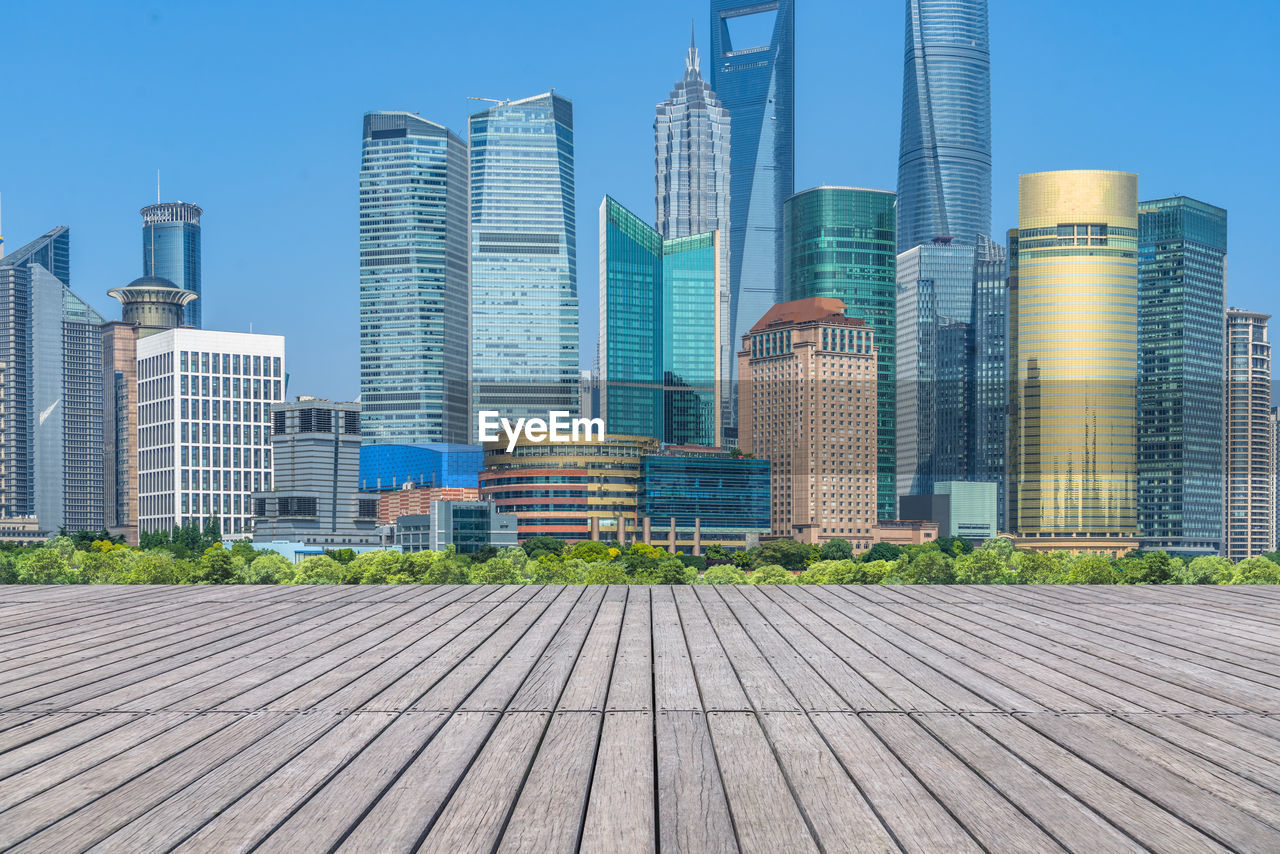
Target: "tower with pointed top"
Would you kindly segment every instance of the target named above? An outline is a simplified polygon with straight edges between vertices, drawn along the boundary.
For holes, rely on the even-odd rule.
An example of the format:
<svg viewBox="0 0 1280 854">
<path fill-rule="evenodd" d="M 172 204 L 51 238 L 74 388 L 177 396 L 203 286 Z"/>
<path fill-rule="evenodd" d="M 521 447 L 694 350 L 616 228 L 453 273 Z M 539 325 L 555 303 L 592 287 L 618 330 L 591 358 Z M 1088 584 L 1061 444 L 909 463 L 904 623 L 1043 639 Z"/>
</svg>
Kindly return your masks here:
<svg viewBox="0 0 1280 854">
<path fill-rule="evenodd" d="M 665 241 L 719 231 L 723 238 L 720 242 L 720 300 L 719 361 L 721 422 L 730 440 L 736 436 L 734 414 L 736 402 L 732 379 L 736 372 L 731 308 L 734 301 L 730 280 L 730 249 L 728 237 L 730 226 L 730 116 L 708 83 L 700 75 L 700 60 L 692 25 L 683 78 L 676 83 L 667 99 L 657 105 L 654 127 L 655 137 L 656 229 Z"/>
</svg>

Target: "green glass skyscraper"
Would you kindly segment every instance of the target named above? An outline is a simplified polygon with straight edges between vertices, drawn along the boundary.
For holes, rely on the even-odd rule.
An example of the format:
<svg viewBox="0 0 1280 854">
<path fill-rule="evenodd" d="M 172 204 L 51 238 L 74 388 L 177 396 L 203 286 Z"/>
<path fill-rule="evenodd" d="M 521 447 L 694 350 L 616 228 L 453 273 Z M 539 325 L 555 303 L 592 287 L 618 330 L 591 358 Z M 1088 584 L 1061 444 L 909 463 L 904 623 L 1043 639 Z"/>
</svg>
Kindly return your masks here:
<svg viewBox="0 0 1280 854">
<path fill-rule="evenodd" d="M 600 209 L 600 363 L 602 394 L 601 411 L 609 434 L 649 436 L 671 444 L 719 445 L 721 440 L 721 410 L 716 397 L 720 376 L 721 248 L 719 231 L 664 240 L 656 230 L 614 200 L 606 196 Z"/>
<path fill-rule="evenodd" d="M 1223 461 L 1222 416 L 1224 356 L 1225 262 L 1227 247 L 1227 211 L 1184 196 L 1139 203 L 1139 345 L 1140 349 L 1138 495 L 1139 528 L 1143 548 L 1190 555 L 1219 553 L 1223 544 Z"/>
<path fill-rule="evenodd" d="M 878 457 L 877 512 L 880 519 L 896 519 L 896 261 L 895 194 L 889 191 L 844 187 L 821 186 L 794 194 L 784 204 L 783 269 L 784 301 L 829 296 L 844 301 L 846 317 L 861 319 L 874 329 L 878 360 Z"/>
</svg>

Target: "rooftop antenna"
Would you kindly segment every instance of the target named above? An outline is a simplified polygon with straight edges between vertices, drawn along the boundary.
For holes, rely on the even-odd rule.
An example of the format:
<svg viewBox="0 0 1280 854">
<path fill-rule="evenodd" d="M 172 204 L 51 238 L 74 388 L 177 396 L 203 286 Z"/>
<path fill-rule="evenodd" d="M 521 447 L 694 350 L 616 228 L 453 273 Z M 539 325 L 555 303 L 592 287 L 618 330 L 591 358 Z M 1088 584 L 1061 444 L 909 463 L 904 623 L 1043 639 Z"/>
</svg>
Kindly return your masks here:
<svg viewBox="0 0 1280 854">
<path fill-rule="evenodd" d="M 502 104 L 509 103 L 509 99 L 498 99 L 483 97 L 467 96 L 467 100 L 471 100 L 489 102 L 497 104 Z"/>
<path fill-rule="evenodd" d="M 161 201 L 160 176 L 160 171 L 161 170 L 157 169 L 156 176 L 156 201 L 158 205 Z"/>
<path fill-rule="evenodd" d="M 3 244 L 4 242 L 3 235 L 3 231 L 0 227 L 0 258 L 3 258 L 4 254 L 4 248 Z"/>
</svg>

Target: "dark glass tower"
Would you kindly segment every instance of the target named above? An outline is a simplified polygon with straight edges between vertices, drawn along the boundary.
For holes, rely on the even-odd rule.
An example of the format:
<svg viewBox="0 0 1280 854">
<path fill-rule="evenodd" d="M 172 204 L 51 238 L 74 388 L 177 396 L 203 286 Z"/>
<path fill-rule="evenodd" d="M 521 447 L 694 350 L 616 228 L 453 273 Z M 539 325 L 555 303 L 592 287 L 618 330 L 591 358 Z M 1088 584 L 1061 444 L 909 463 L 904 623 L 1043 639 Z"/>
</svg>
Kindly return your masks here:
<svg viewBox="0 0 1280 854">
<path fill-rule="evenodd" d="M 986 0 L 907 0 L 904 81 L 898 187 L 898 252 L 902 252 L 940 236 L 950 236 L 958 242 L 974 243 L 979 235 L 991 234 L 991 138 L 988 15 Z"/>
<path fill-rule="evenodd" d="M 874 329 L 877 355 L 877 512 L 880 519 L 897 519 L 896 464 L 896 312 L 895 195 L 889 191 L 841 187 L 817 187 L 797 193 L 786 201 L 783 266 L 785 302 L 815 297 L 837 298 L 845 304 L 845 317 L 861 319 Z"/>
<path fill-rule="evenodd" d="M 143 276 L 166 279 L 179 288 L 191 291 L 201 297 L 201 233 L 200 218 L 203 210 L 197 205 L 181 202 L 155 204 L 140 209 L 143 220 Z M 185 306 L 185 325 L 200 328 L 202 299 L 196 299 Z"/>
<path fill-rule="evenodd" d="M 1222 421 L 1224 347 L 1225 259 L 1227 248 L 1227 211 L 1184 196 L 1139 203 L 1139 345 L 1140 349 L 1138 498 L 1140 535 L 1143 547 L 1188 555 L 1217 553 L 1221 551 L 1224 495 Z"/>
<path fill-rule="evenodd" d="M 782 299 L 783 203 L 794 191 L 794 0 L 711 0 L 711 86 L 730 115 L 733 136 L 730 175 L 730 228 L 729 243 L 732 323 L 728 340 L 736 345 L 771 306 Z"/>
<path fill-rule="evenodd" d="M 1005 531 L 1005 505 L 1008 408 L 1009 310 L 1008 255 L 1006 248 L 983 236 L 977 245 L 973 282 L 973 302 L 970 407 L 970 481 L 996 483 L 997 516 L 1001 529 Z"/>
<path fill-rule="evenodd" d="M 360 320 L 362 431 L 366 444 L 465 443 L 469 437 L 469 280 L 468 159 L 466 143 L 446 128 L 407 112 L 375 112 L 364 116 L 360 180 Z"/>
</svg>

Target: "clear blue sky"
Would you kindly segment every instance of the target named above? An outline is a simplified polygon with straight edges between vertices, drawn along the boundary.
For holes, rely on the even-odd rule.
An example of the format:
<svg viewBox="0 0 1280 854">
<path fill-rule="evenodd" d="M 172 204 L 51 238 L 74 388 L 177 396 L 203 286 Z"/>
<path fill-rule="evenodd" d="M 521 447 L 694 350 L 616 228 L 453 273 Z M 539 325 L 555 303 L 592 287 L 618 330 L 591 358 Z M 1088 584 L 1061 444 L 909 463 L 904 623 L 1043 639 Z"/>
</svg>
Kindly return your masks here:
<svg viewBox="0 0 1280 854">
<path fill-rule="evenodd" d="M 519 98 L 553 88 L 575 100 L 580 295 L 584 354 L 596 339 L 597 206 L 606 191 L 647 218 L 653 215 L 652 111 L 680 74 L 692 17 L 705 54 L 708 12 L 705 0 L 517 2 L 239 2 L 152 4 L 15 0 L 6 7 L 0 77 L 5 102 L 0 127 L 0 174 L 5 242 L 10 249 L 58 224 L 71 226 L 73 288 L 107 316 L 119 315 L 105 291 L 141 274 L 139 208 L 155 199 L 155 169 L 161 169 L 163 196 L 203 206 L 205 328 L 285 333 L 292 392 L 350 399 L 358 392 L 357 177 L 362 113 L 372 109 L 408 109 L 464 133 L 470 95 Z M 1017 174 L 1050 169 L 1103 168 L 1137 171 L 1144 199 L 1182 193 L 1224 206 L 1230 211 L 1229 303 L 1280 314 L 1275 239 L 1280 186 L 1277 158 L 1280 25 L 1271 2 L 1241 0 L 1212 4 L 1182 0 L 1084 0 L 1066 6 L 991 0 L 994 146 L 994 224 L 998 234 L 1016 223 Z M 797 0 L 797 189 L 832 182 L 892 189 L 896 182 L 904 13 L 901 1 Z"/>
</svg>

